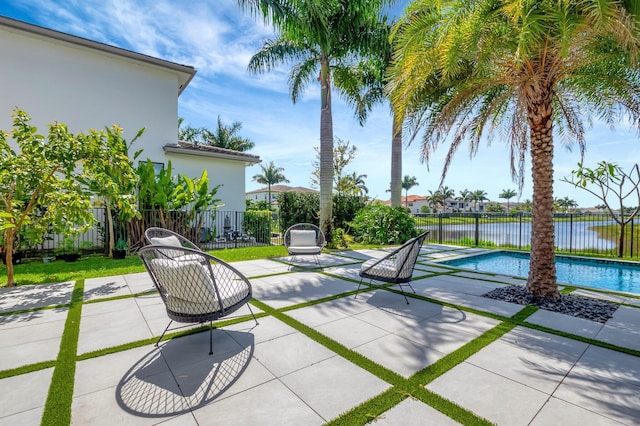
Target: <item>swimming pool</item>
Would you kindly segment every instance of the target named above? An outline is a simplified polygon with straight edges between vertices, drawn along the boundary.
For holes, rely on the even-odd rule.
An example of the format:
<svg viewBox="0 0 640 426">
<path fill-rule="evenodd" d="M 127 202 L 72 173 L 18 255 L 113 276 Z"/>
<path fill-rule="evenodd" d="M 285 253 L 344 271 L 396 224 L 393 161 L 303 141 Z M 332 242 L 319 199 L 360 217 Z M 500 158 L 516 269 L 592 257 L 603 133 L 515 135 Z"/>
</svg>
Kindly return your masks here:
<svg viewBox="0 0 640 426">
<path fill-rule="evenodd" d="M 567 256 L 556 256 L 557 282 L 624 292 L 640 293 L 640 263 L 624 262 Z M 440 263 L 478 271 L 482 271 L 527 278 L 529 270 L 529 254 L 504 251 L 499 251 L 486 254 L 477 255 L 454 260 L 440 262 Z"/>
</svg>

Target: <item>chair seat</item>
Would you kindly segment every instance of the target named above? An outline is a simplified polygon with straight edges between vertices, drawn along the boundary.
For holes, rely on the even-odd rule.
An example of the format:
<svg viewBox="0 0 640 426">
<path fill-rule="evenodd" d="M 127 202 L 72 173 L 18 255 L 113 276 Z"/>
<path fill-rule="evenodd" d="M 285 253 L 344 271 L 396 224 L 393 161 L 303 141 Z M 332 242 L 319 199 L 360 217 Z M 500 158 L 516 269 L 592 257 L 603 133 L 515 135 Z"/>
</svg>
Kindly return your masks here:
<svg viewBox="0 0 640 426">
<path fill-rule="evenodd" d="M 317 246 L 289 246 L 287 249 L 290 254 L 317 254 L 321 253 L 322 248 Z"/>
</svg>

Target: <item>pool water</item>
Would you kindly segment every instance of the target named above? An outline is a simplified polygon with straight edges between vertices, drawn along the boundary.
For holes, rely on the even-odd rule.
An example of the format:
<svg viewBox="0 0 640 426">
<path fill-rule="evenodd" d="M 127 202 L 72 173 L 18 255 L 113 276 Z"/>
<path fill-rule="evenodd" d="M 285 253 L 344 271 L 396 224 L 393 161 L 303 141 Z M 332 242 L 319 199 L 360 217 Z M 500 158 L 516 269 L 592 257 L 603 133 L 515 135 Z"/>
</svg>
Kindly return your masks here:
<svg viewBox="0 0 640 426">
<path fill-rule="evenodd" d="M 589 259 L 567 256 L 556 256 L 557 282 L 624 292 L 640 293 L 640 264 L 625 262 Z M 529 254 L 500 251 L 499 252 L 474 256 L 453 260 L 440 262 L 449 265 L 479 271 L 491 272 L 506 275 L 527 278 L 529 270 Z"/>
</svg>

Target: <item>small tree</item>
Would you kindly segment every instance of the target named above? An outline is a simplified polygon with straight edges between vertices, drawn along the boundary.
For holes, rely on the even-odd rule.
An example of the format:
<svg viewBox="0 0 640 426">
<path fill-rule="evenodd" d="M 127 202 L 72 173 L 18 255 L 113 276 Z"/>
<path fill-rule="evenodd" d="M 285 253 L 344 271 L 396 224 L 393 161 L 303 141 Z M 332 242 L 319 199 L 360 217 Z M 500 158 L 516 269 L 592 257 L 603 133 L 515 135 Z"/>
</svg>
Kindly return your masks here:
<svg viewBox="0 0 640 426">
<path fill-rule="evenodd" d="M 578 163 L 578 169 L 572 171 L 571 179 L 565 177 L 560 180 L 590 193 L 602 201 L 611 215 L 619 226 L 619 234 L 617 252 L 618 257 L 622 257 L 624 252 L 625 226 L 635 218 L 640 210 L 640 168 L 636 163 L 627 174 L 618 164 L 601 161 L 595 169 L 584 167 L 582 163 Z M 634 195 L 638 202 L 638 206 L 629 211 L 624 206 L 624 199 Z M 591 190 L 587 185 L 595 185 L 599 190 Z M 619 205 L 614 209 L 610 203 L 615 202 Z"/>
<path fill-rule="evenodd" d="M 133 161 L 138 157 L 142 150 L 135 152 L 132 160 L 129 155 L 130 146 L 145 132 L 143 127 L 129 143 L 122 137 L 122 128 L 115 125 L 111 128 L 106 128 L 100 132 L 93 130 L 87 135 L 80 138 L 83 143 L 95 150 L 87 159 L 84 167 L 90 171 L 90 176 L 83 181 L 93 193 L 99 197 L 106 210 L 109 240 L 108 251 L 111 258 L 115 242 L 113 212 L 114 208 L 118 213 L 119 223 L 123 223 L 130 220 L 139 215 L 135 190 L 138 180 Z"/>
<path fill-rule="evenodd" d="M 50 124 L 47 138 L 37 133 L 37 128 L 29 124 L 31 120 L 27 113 L 16 109 L 13 114 L 13 129 L 11 134 L 0 130 L 0 228 L 3 232 L 3 242 L 7 267 L 7 286 L 14 286 L 13 254 L 19 233 L 28 227 L 30 243 L 41 242 L 47 232 L 70 234 L 83 231 L 91 225 L 95 220 L 91 210 L 90 195 L 82 186 L 80 176 L 82 170 L 80 162 L 89 155 L 103 155 L 94 145 L 95 140 L 73 135 L 63 123 Z M 19 151 L 14 150 L 9 144 L 10 137 L 17 143 Z"/>
</svg>

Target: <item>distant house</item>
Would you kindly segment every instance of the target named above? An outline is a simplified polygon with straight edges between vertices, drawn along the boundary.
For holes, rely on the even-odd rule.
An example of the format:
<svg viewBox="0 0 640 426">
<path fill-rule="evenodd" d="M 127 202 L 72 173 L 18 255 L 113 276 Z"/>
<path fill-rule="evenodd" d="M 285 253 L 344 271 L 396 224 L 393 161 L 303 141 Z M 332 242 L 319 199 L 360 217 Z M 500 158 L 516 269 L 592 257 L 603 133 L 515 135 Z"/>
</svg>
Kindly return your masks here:
<svg viewBox="0 0 640 426">
<path fill-rule="evenodd" d="M 428 204 L 428 197 L 424 196 L 413 195 L 409 195 L 402 198 L 402 207 L 405 207 L 413 214 L 421 213 L 421 207 Z M 391 204 L 391 200 L 387 200 L 383 203 L 390 206 Z"/>
<path fill-rule="evenodd" d="M 0 55 L 3 59 L 2 78 L 0 85 L 0 129 L 9 130 L 12 125 L 11 113 L 15 107 L 27 112 L 40 133 L 47 133 L 47 124 L 57 121 L 67 124 L 72 133 L 116 124 L 124 129 L 124 136 L 129 140 L 142 128 L 147 129 L 131 151 L 143 149 L 141 159 L 150 159 L 159 168 L 166 167 L 170 159 L 175 172 L 198 178 L 206 168 L 212 185 L 223 184 L 216 197 L 221 198 L 226 210 L 244 211 L 245 166 L 261 162 L 258 156 L 225 150 L 196 147 L 177 141 L 178 98 L 197 72 L 192 66 L 182 65 L 138 53 L 0 16 Z"/>
<path fill-rule="evenodd" d="M 304 187 L 293 187 L 285 185 L 271 185 L 271 203 L 273 204 L 276 200 L 277 194 L 285 192 L 292 192 L 315 193 L 319 193 L 319 191 Z M 269 202 L 269 187 L 265 187 L 257 190 L 251 191 L 246 193 L 246 199 L 248 199 L 255 202 L 260 201 L 264 201 Z"/>
</svg>

